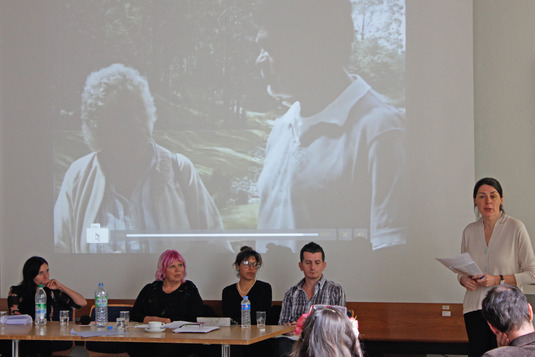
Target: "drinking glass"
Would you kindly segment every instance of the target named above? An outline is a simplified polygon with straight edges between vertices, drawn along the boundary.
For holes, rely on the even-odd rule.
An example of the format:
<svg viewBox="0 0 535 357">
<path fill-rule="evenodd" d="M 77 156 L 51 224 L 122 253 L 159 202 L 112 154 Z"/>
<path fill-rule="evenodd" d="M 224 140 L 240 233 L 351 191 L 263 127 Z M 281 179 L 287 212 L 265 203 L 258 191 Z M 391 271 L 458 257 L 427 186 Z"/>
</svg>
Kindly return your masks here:
<svg viewBox="0 0 535 357">
<path fill-rule="evenodd" d="M 125 321 L 125 319 L 121 317 L 119 317 L 116 319 L 116 323 L 115 327 L 118 332 L 124 332 L 126 328 Z"/>
<path fill-rule="evenodd" d="M 266 323 L 266 312 L 264 311 L 257 311 L 256 313 L 256 317 L 257 327 L 261 329 L 265 329 Z"/>
<path fill-rule="evenodd" d="M 69 319 L 69 310 L 61 310 L 59 313 L 60 326 L 64 326 L 68 325 Z"/>
<path fill-rule="evenodd" d="M 129 325 L 130 316 L 130 312 L 128 311 L 120 311 L 120 317 L 124 319 L 125 323 L 125 327 L 128 327 Z"/>
</svg>

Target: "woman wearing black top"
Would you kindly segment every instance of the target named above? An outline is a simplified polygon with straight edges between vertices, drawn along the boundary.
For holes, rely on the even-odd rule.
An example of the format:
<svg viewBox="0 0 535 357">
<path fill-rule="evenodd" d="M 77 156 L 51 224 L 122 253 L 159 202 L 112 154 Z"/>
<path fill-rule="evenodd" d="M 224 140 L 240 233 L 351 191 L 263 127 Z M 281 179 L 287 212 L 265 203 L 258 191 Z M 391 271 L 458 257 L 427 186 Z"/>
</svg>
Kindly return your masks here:
<svg viewBox="0 0 535 357">
<path fill-rule="evenodd" d="M 47 320 L 51 321 L 55 310 L 84 307 L 88 303 L 83 296 L 61 283 L 55 279 L 50 279 L 48 262 L 43 257 L 33 256 L 26 261 L 23 267 L 23 278 L 20 284 L 15 286 L 11 286 L 8 295 L 8 307 L 10 315 L 28 314 L 35 319 L 35 295 L 38 285 L 42 284 L 47 297 Z M 21 355 L 28 355 L 45 356 L 51 354 L 53 347 L 51 342 L 47 341 L 23 341 L 21 344 Z"/>
<path fill-rule="evenodd" d="M 153 321 L 160 321 L 164 323 L 175 321 L 196 321 L 197 316 L 202 316 L 203 308 L 203 301 L 194 283 L 186 280 L 186 264 L 184 258 L 176 250 L 167 250 L 160 255 L 154 282 L 146 285 L 138 295 L 131 312 L 131 320 L 146 323 Z M 129 353 L 133 356 L 188 356 L 191 352 L 199 353 L 199 348 L 195 346 L 172 344 L 149 344 L 135 343 L 130 346 Z"/>
<path fill-rule="evenodd" d="M 256 275 L 262 264 L 262 260 L 261 255 L 248 246 L 243 246 L 237 255 L 233 265 L 236 271 L 236 274 L 239 279 L 237 283 L 229 285 L 223 289 L 222 296 L 222 307 L 224 316 L 229 317 L 237 323 L 241 323 L 241 301 L 246 295 L 251 303 L 251 324 L 256 325 L 256 311 L 265 311 L 268 318 L 267 324 L 273 323 L 271 318 L 272 290 L 270 284 L 256 279 Z M 239 355 L 247 356 L 252 355 L 258 356 L 270 354 L 270 341 L 241 348 L 232 347 L 232 356 Z"/>
</svg>

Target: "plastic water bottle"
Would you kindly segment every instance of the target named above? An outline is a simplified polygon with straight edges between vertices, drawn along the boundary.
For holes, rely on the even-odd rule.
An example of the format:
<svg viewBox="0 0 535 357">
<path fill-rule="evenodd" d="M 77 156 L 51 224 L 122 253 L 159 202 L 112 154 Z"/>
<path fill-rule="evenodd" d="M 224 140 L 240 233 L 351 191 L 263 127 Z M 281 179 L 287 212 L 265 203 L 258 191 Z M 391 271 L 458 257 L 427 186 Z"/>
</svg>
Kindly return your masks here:
<svg viewBox="0 0 535 357">
<path fill-rule="evenodd" d="M 243 328 L 247 328 L 251 327 L 251 315 L 250 317 L 251 305 L 247 295 L 245 296 L 241 302 L 241 327 Z"/>
<path fill-rule="evenodd" d="M 43 288 L 43 284 L 39 284 L 39 285 L 36 291 L 35 298 L 35 317 L 34 321 L 36 326 L 42 325 L 46 325 L 47 321 L 46 312 L 47 314 L 47 297 L 45 292 Z"/>
<path fill-rule="evenodd" d="M 99 283 L 98 287 L 95 292 L 95 305 L 96 309 L 95 314 L 95 319 L 97 327 L 106 327 L 108 320 L 108 296 L 106 291 L 103 286 L 103 283 Z"/>
</svg>

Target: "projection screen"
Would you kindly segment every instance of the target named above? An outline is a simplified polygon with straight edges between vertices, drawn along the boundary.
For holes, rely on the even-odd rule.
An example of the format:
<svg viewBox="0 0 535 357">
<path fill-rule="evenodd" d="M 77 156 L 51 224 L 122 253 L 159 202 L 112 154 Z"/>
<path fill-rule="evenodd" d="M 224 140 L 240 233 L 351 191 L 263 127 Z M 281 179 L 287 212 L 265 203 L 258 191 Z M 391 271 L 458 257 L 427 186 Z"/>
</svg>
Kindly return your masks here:
<svg viewBox="0 0 535 357">
<path fill-rule="evenodd" d="M 327 277 L 343 283 L 349 300 L 420 301 L 460 298 L 454 276 L 433 259 L 459 253 L 462 228 L 474 218 L 470 198 L 474 177 L 474 159 L 471 7 L 460 1 L 340 1 L 319 1 L 307 9 L 303 0 L 292 6 L 289 1 L 187 0 L 182 1 L 52 1 L 44 5 L 42 57 L 31 60 L 40 63 L 42 90 L 34 95 L 47 104 L 40 111 L 45 130 L 33 138 L 47 144 L 36 167 L 46 166 L 42 177 L 34 177 L 40 192 L 47 189 L 47 205 L 39 207 L 38 226 L 46 230 L 44 252 L 57 266 L 68 262 L 93 267 L 90 279 L 104 276 L 106 262 L 148 270 L 142 280 L 150 280 L 157 257 L 164 249 L 178 249 L 188 260 L 189 275 L 200 288 L 204 298 L 218 298 L 223 284 L 234 281 L 230 262 L 243 244 L 262 252 L 265 263 L 259 277 L 273 284 L 275 301 L 302 276 L 297 267 L 299 248 L 311 240 L 321 244 L 327 253 Z M 135 297 L 142 284 L 129 285 L 126 271 L 118 277 L 107 277 L 122 297 Z M 3 128 L 20 125 L 8 117 Z M 8 272 L 7 280 L 17 280 L 17 272 Z M 7 139 L 16 147 L 16 137 Z"/>
</svg>

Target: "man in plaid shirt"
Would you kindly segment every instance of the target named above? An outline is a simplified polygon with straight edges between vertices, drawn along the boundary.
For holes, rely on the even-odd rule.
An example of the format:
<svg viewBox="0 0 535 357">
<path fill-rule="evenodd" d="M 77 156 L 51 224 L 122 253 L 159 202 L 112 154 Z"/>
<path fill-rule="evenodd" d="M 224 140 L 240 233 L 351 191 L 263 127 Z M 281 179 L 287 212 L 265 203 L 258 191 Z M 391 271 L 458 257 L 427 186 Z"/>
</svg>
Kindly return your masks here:
<svg viewBox="0 0 535 357">
<path fill-rule="evenodd" d="M 294 325 L 301 315 L 308 312 L 311 306 L 316 304 L 346 306 L 346 298 L 345 293 L 341 285 L 324 278 L 323 273 L 326 267 L 325 254 L 321 246 L 311 241 L 301 249 L 299 267 L 304 274 L 304 278 L 286 292 L 283 300 L 281 313 L 279 320 L 279 325 Z M 289 336 L 278 339 L 278 348 L 280 356 L 289 356 L 294 340 L 293 336 Z"/>
</svg>

